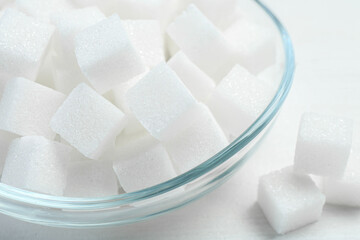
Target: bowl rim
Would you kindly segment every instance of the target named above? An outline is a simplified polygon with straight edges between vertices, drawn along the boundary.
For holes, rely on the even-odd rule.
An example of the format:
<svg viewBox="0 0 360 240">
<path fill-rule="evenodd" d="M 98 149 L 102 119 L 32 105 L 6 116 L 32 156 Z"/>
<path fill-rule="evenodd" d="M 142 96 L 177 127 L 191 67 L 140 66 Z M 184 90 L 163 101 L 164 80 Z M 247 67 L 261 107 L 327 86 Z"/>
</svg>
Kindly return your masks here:
<svg viewBox="0 0 360 240">
<path fill-rule="evenodd" d="M 292 86 L 295 63 L 294 49 L 288 32 L 279 20 L 266 5 L 259 0 L 254 0 L 272 20 L 281 36 L 285 59 L 284 71 L 278 89 L 273 98 L 261 115 L 255 120 L 253 124 L 231 143 L 211 158 L 194 168 L 178 176 L 167 181 L 139 191 L 98 198 L 75 198 L 59 196 L 53 196 L 45 194 L 37 193 L 17 188 L 0 183 L 0 197 L 4 198 L 9 200 L 42 207 L 77 210 L 90 209 L 99 210 L 97 209 L 111 208 L 129 204 L 161 195 L 171 191 L 195 180 L 203 176 L 225 162 L 251 142 L 254 138 L 260 134 L 276 115 L 284 102 Z"/>
</svg>

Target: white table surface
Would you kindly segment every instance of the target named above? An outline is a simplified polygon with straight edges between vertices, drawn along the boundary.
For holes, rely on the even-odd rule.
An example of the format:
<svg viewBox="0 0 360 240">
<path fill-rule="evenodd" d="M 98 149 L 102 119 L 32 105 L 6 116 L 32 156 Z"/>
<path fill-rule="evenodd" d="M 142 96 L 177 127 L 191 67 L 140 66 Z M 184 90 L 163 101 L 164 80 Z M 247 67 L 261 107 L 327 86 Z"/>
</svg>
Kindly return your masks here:
<svg viewBox="0 0 360 240">
<path fill-rule="evenodd" d="M 276 235 L 268 224 L 256 202 L 256 195 L 258 176 L 281 167 L 292 164 L 299 118 L 303 111 L 314 111 L 341 115 L 360 120 L 360 0 L 267 0 L 265 1 L 280 18 L 289 30 L 295 46 L 297 66 L 293 88 L 288 99 L 271 132 L 266 138 L 260 151 L 233 177 L 221 187 L 205 197 L 181 209 L 149 221 L 121 227 L 92 230 L 56 229 L 22 222 L 0 215 L 0 239 L 30 239 L 110 239 L 173 240 L 184 239 L 188 240 L 215 239 L 229 240 L 246 239 L 360 239 L 360 210 L 330 206 L 325 206 L 321 221 L 283 236 Z"/>
</svg>

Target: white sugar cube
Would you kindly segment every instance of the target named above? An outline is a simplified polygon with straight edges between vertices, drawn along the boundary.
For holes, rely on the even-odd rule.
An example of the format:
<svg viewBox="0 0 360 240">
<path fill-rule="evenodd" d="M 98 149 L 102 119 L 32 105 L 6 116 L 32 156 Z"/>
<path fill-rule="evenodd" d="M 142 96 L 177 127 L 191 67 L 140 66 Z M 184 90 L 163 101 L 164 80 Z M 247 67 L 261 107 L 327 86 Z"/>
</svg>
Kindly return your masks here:
<svg viewBox="0 0 360 240">
<path fill-rule="evenodd" d="M 326 195 L 326 202 L 331 204 L 354 207 L 360 207 L 360 143 L 360 123 L 354 123 L 353 128 L 352 144 L 347 166 L 343 177 L 339 178 L 329 177 L 331 178 L 323 178 L 322 186 L 324 194 Z"/>
<path fill-rule="evenodd" d="M 187 8 L 183 13 L 176 18 L 174 22 L 170 24 L 167 30 L 168 34 L 188 57 L 192 61 L 214 80 L 218 81 L 226 75 L 236 63 L 231 45 L 226 40 L 222 32 L 213 25 L 210 20 L 206 18 L 203 14 L 195 5 L 191 4 Z"/>
<path fill-rule="evenodd" d="M 39 22 L 28 16 L 13 9 L 7 9 L 0 19 L 0 88 L 5 85 L 7 81 L 15 77 L 23 77 L 33 81 L 36 79 L 42 61 L 54 30 L 54 26 Z"/>
<path fill-rule="evenodd" d="M 159 140 L 163 140 L 175 134 L 188 126 L 189 122 L 191 119 L 192 112 L 196 105 L 196 101 L 195 99 L 176 74 L 166 63 L 162 63 L 155 67 L 143 78 L 127 92 L 126 97 L 127 104 L 132 112 L 149 133 Z"/>
<path fill-rule="evenodd" d="M 67 172 L 67 164 L 70 157 L 71 147 L 55 142 L 48 140 L 40 136 L 29 136 L 15 139 L 10 145 L 1 179 L 1 182 L 12 186 L 37 192 L 55 195 L 62 195 L 66 184 Z"/>
<path fill-rule="evenodd" d="M 6 157 L 8 150 L 9 147 L 13 139 L 14 140 L 17 136 L 17 135 L 3 131 L 0 130 L 0 172 L 2 172 Z"/>
<path fill-rule="evenodd" d="M 299 129 L 296 147 L 294 163 L 294 171 L 300 173 L 313 174 L 328 177 L 341 177 L 345 170 L 350 152 L 352 137 L 352 129 L 353 125 L 352 121 L 347 119 L 314 113 L 304 113 L 302 117 Z"/>
<path fill-rule="evenodd" d="M 146 70 L 145 66 L 132 44 L 126 32 L 120 19 L 117 15 L 112 15 L 112 16 L 100 22 L 81 31 L 75 38 L 75 52 L 79 66 L 82 71 L 94 88 L 101 94 L 107 92 L 117 85 L 130 79 L 142 73 Z"/>
<path fill-rule="evenodd" d="M 55 47 L 59 56 L 66 55 L 67 60 L 71 60 L 75 61 L 75 55 L 74 51 L 75 45 L 74 40 L 76 35 L 84 29 L 97 23 L 100 21 L 105 19 L 105 15 L 96 7 L 88 7 L 81 9 L 73 9 L 65 11 L 57 12 L 51 16 L 51 22 L 56 26 L 56 30 L 54 36 L 55 43 Z"/>
<path fill-rule="evenodd" d="M 229 138 L 232 140 L 237 137 L 247 129 L 265 109 L 270 102 L 273 94 L 272 88 L 270 88 L 259 80 L 245 69 L 239 65 L 236 65 L 224 79 L 219 83 L 210 99 L 208 104 L 215 116 Z"/>
<path fill-rule="evenodd" d="M 114 145 L 116 136 L 122 131 L 126 123 L 123 112 L 108 101 L 92 89 L 86 84 L 82 83 L 77 86 L 69 95 L 57 111 L 51 120 L 50 127 L 71 145 L 88 158 L 93 159 L 98 159 L 106 150 Z"/>
<path fill-rule="evenodd" d="M 297 175 L 292 172 L 292 168 L 288 167 L 279 171 L 275 171 L 260 178 L 258 192 L 258 202 L 270 224 L 277 233 L 283 234 L 301 227 L 316 221 L 320 218 L 325 201 L 325 197 L 316 186 L 309 176 L 303 175 Z"/>
<path fill-rule="evenodd" d="M 163 182 L 169 180 L 174 177 L 177 177 L 169 156 L 162 144 L 149 135 L 145 135 L 130 141 L 126 144 L 122 144 L 121 147 L 116 154 L 116 159 L 113 166 L 121 186 L 127 192 L 134 192 Z"/>
<path fill-rule="evenodd" d="M 53 115 L 65 99 L 65 95 L 59 92 L 23 78 L 17 78 L 8 82 L 0 102 L 0 129 L 23 136 L 38 135 L 52 139 L 55 137 L 55 133 L 50 129 L 50 121 Z"/>
<path fill-rule="evenodd" d="M 207 106 L 203 104 L 199 104 L 198 112 L 194 116 L 195 119 L 192 125 L 168 141 L 164 143 L 173 161 L 176 171 L 180 173 L 183 173 L 193 168 L 207 160 L 228 145 L 228 141 L 225 135 Z"/>
<path fill-rule="evenodd" d="M 84 160 L 86 161 L 75 161 L 70 163 L 68 168 L 68 172 L 67 183 L 64 193 L 65 196 L 72 197 L 102 197 L 114 195 L 117 195 L 118 189 L 117 178 L 114 171 L 112 167 L 112 162 L 106 161 Z"/>
<path fill-rule="evenodd" d="M 262 70 L 276 62 L 276 50 L 275 37 L 272 32 L 272 31 L 256 23 L 251 22 L 245 19 L 240 19 L 232 24 L 224 33 L 225 37 L 233 46 L 237 53 L 238 57 L 238 62 L 245 67 L 254 74 L 261 72 Z"/>
<path fill-rule="evenodd" d="M 20 10 L 31 16 L 32 16 L 37 19 L 44 22 L 50 22 L 50 17 L 55 13 L 59 11 L 65 10 L 73 8 L 73 6 L 67 1 L 69 0 L 16 0 L 16 7 Z"/>
<path fill-rule="evenodd" d="M 123 25 L 133 45 L 142 59 L 144 63 L 147 67 L 153 67 L 165 60 L 163 33 L 160 27 L 159 21 L 155 20 L 123 20 Z"/>
<path fill-rule="evenodd" d="M 172 68 L 195 97 L 200 101 L 206 102 L 211 94 L 215 87 L 215 82 L 200 69 L 193 63 L 190 60 L 182 51 L 180 51 L 168 61 L 168 65 Z"/>
<path fill-rule="evenodd" d="M 324 194 L 326 195 L 326 202 L 332 204 L 348 206 L 355 207 L 360 207 L 360 171 L 350 171 L 345 173 L 345 175 L 341 178 L 326 178 L 323 183 Z"/>
</svg>

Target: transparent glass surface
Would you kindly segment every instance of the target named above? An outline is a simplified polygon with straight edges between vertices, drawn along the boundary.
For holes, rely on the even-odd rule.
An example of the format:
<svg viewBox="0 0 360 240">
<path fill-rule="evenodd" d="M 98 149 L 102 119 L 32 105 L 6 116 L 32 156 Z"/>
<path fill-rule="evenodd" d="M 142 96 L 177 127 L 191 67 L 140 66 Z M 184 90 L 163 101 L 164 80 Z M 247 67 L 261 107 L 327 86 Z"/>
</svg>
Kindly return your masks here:
<svg viewBox="0 0 360 240">
<path fill-rule="evenodd" d="M 161 184 L 136 192 L 101 198 L 76 198 L 58 197 L 31 192 L 0 184 L 0 212 L 7 215 L 26 221 L 39 224 L 58 227 L 89 228 L 127 224 L 147 219 L 167 212 L 187 204 L 203 196 L 223 183 L 248 160 L 253 152 L 258 150 L 262 138 L 267 132 L 280 109 L 291 87 L 294 70 L 294 56 L 292 44 L 288 34 L 281 23 L 266 6 L 259 1 L 246 1 L 243 10 L 255 19 L 265 22 L 277 34 L 278 50 L 278 60 L 274 69 L 270 71 L 271 78 L 269 82 L 274 86 L 274 97 L 263 112 L 250 127 L 227 147 L 197 167 L 179 176 Z"/>
</svg>

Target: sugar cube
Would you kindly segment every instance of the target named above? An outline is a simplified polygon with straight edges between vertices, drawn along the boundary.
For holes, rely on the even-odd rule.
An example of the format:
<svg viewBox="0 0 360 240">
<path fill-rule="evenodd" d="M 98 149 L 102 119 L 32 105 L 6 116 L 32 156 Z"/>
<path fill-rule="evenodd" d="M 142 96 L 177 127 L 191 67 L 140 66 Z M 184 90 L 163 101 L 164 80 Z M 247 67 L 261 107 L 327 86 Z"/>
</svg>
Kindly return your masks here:
<svg viewBox="0 0 360 240">
<path fill-rule="evenodd" d="M 11 79 L 17 77 L 23 77 L 33 81 L 36 79 L 42 60 L 54 30 L 54 27 L 48 24 L 39 22 L 14 9 L 7 9 L 0 19 L 0 88 L 5 86 L 6 82 Z"/>
<path fill-rule="evenodd" d="M 345 170 L 350 152 L 352 137 L 352 121 L 344 118 L 314 113 L 304 113 L 301 119 L 298 135 L 295 154 L 294 165 L 294 171 L 300 173 L 313 174 L 328 177 L 341 177 Z"/>
<path fill-rule="evenodd" d="M 0 172 L 2 172 L 6 157 L 8 150 L 9 147 L 13 139 L 14 140 L 17 136 L 17 135 L 3 131 L 0 130 Z"/>
<path fill-rule="evenodd" d="M 349 171 L 341 178 L 328 178 L 324 179 L 323 185 L 324 193 L 326 196 L 326 202 L 332 204 L 347 206 L 356 207 L 360 207 L 360 171 Z"/>
<path fill-rule="evenodd" d="M 222 81 L 218 85 L 210 98 L 208 104 L 215 116 L 217 120 L 224 130 L 229 139 L 232 140 L 244 132 L 265 109 L 270 102 L 273 92 L 271 88 L 261 82 L 244 68 L 237 64 Z"/>
<path fill-rule="evenodd" d="M 120 19 L 117 15 L 113 15 L 106 19 L 81 31 L 75 38 L 75 52 L 77 60 L 81 70 L 95 89 L 102 94 L 110 90 L 115 86 L 132 78 L 142 73 L 146 70 L 145 66 L 132 44 L 126 32 Z"/>
<path fill-rule="evenodd" d="M 183 173 L 193 168 L 207 160 L 228 145 L 228 141 L 220 126 L 219 126 L 211 112 L 207 106 L 203 104 L 199 104 L 198 111 L 194 117 L 195 119 L 192 125 L 183 131 L 164 143 L 168 152 L 170 155 L 174 164 L 175 168 L 178 173 Z"/>
<path fill-rule="evenodd" d="M 25 137 L 15 139 L 10 145 L 1 179 L 1 182 L 12 186 L 38 192 L 48 194 L 62 196 L 66 184 L 67 170 L 67 163 L 70 157 L 71 147 L 52 141 L 40 136 L 27 136 Z"/>
<path fill-rule="evenodd" d="M 117 195 L 118 189 L 117 178 L 114 171 L 112 167 L 112 162 L 106 161 L 85 160 L 83 161 L 74 161 L 69 164 L 68 171 L 67 183 L 66 187 L 64 191 L 64 196 L 73 197 L 102 197 L 114 195 Z"/>
<path fill-rule="evenodd" d="M 275 37 L 272 33 L 272 31 L 258 24 L 245 19 L 239 19 L 232 24 L 224 33 L 225 37 L 232 45 L 236 51 L 238 58 L 238 63 L 242 65 L 250 71 L 251 73 L 256 74 L 260 72 L 267 67 L 275 63 L 276 61 L 276 50 Z"/>
<path fill-rule="evenodd" d="M 155 20 L 123 20 L 123 25 L 128 35 L 130 40 L 140 56 L 147 67 L 153 67 L 157 65 L 161 62 L 165 60 L 163 33 L 160 27 L 159 21 Z"/>
<path fill-rule="evenodd" d="M 309 176 L 305 175 L 298 175 L 293 173 L 291 166 L 277 171 L 275 171 L 261 177 L 259 182 L 258 193 L 258 202 L 270 224 L 277 233 L 283 234 L 301 227 L 316 221 L 320 218 L 325 201 L 325 197 L 317 187 Z"/>
<path fill-rule="evenodd" d="M 59 11 L 65 10 L 73 8 L 73 6 L 67 1 L 69 0 L 16 0 L 16 7 L 20 10 L 33 17 L 41 21 L 46 22 L 50 22 L 50 17 L 55 13 Z"/>
<path fill-rule="evenodd" d="M 176 74 L 164 61 L 154 68 L 143 78 L 134 85 L 126 94 L 126 100 L 129 107 L 132 112 L 139 121 L 151 135 L 160 140 L 163 140 L 175 134 L 188 126 L 192 119 L 192 113 L 196 105 L 196 101 L 195 99 Z"/>
<path fill-rule="evenodd" d="M 323 191 L 326 196 L 326 202 L 330 204 L 340 205 L 354 207 L 360 207 L 360 143 L 360 125 L 358 122 L 354 122 L 353 129 L 352 144 L 347 166 L 344 174 L 342 178 L 338 178 L 331 177 L 323 178 Z"/>
<path fill-rule="evenodd" d="M 231 69 L 236 64 L 236 60 L 231 45 L 229 45 L 221 31 L 213 25 L 195 5 L 190 4 L 185 11 L 174 20 L 175 21 L 168 26 L 167 32 L 169 35 L 186 55 L 202 70 L 212 78 L 216 82 L 220 81 Z"/>
<path fill-rule="evenodd" d="M 0 129 L 23 136 L 38 135 L 52 139 L 55 137 L 55 133 L 51 129 L 49 124 L 52 117 L 64 100 L 66 96 L 59 92 L 23 78 L 16 78 L 10 81 L 9 81 L 4 91 L 0 104 Z"/>
<path fill-rule="evenodd" d="M 145 135 L 121 145 L 116 154 L 117 160 L 115 160 L 113 167 L 116 173 L 121 186 L 127 192 L 134 192 L 163 182 L 169 180 L 174 177 L 177 177 L 169 156 L 162 144 L 149 135 Z"/>
<path fill-rule="evenodd" d="M 98 159 L 106 150 L 114 145 L 116 136 L 122 131 L 126 123 L 123 112 L 108 101 L 83 82 L 72 91 L 51 119 L 50 125 L 53 131 L 57 133 L 71 145 L 74 147 L 85 156 L 91 159 Z"/>
<path fill-rule="evenodd" d="M 182 51 L 180 51 L 168 61 L 168 65 L 172 68 L 195 97 L 200 101 L 207 102 L 208 99 L 215 87 L 215 82 L 193 63 L 190 60 Z"/>
</svg>

